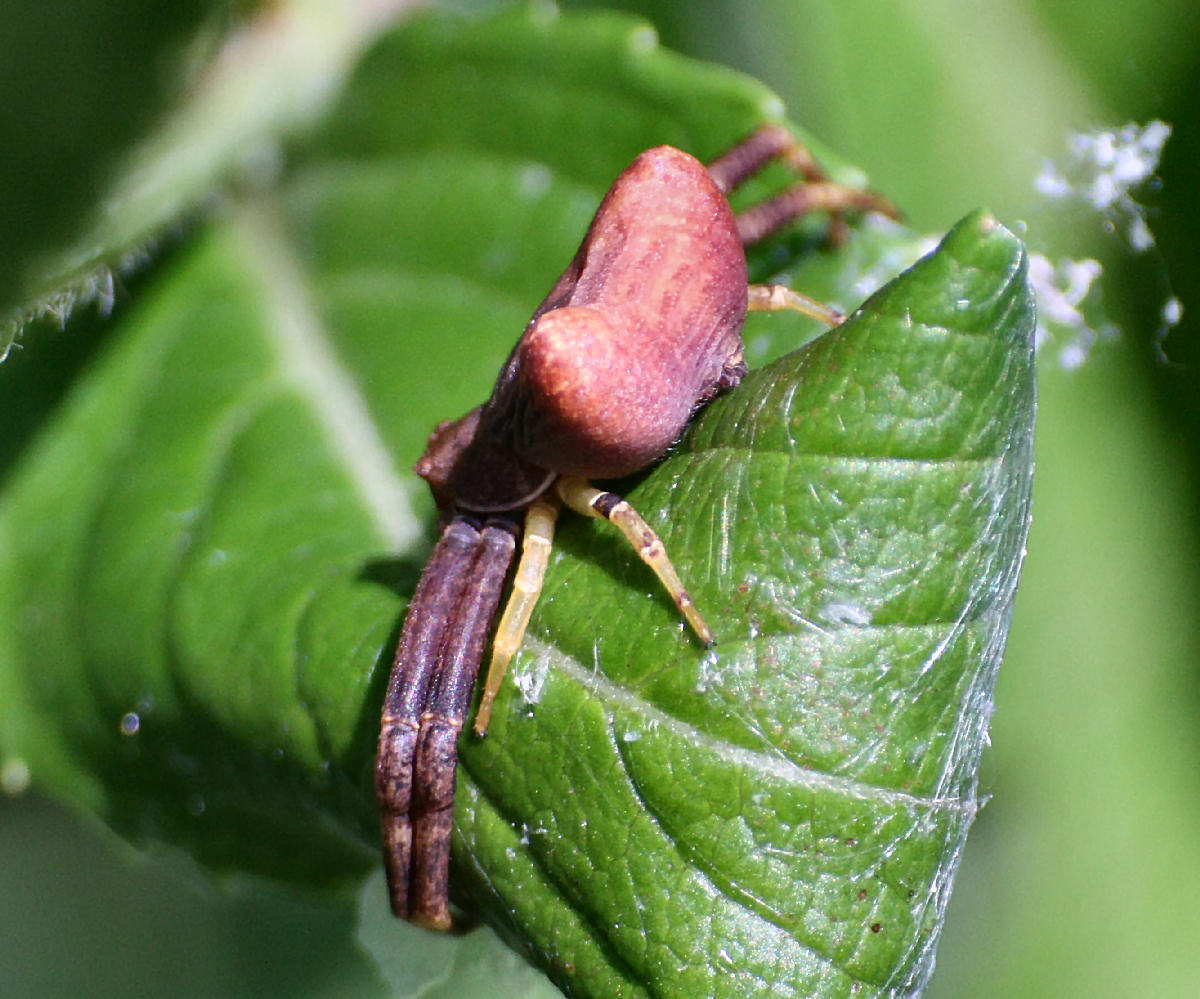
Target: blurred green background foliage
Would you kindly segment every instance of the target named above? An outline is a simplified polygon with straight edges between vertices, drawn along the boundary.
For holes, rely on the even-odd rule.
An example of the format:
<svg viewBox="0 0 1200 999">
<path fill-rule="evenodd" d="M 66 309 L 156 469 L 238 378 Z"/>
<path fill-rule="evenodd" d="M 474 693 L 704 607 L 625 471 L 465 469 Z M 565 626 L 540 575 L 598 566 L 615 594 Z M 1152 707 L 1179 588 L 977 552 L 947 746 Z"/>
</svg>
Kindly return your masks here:
<svg viewBox="0 0 1200 999">
<path fill-rule="evenodd" d="M 1200 264 L 1191 245 L 1200 211 L 1200 126 L 1192 81 L 1200 77 L 1200 9 L 1190 0 L 1160 0 L 1133 6 L 1110 0 L 901 4 L 871 0 L 770 0 L 752 5 L 702 0 L 689 3 L 611 3 L 651 20 L 667 47 L 755 74 L 781 93 L 792 117 L 870 175 L 872 185 L 901 203 L 914 229 L 936 233 L 983 204 L 1049 256 L 1091 254 L 1103 262 L 1104 311 L 1120 335 L 1097 343 L 1082 366 L 1067 368 L 1053 345 L 1042 354 L 1034 523 L 981 786 L 992 795 L 968 842 L 930 997 L 1189 995 L 1200 980 L 1200 954 L 1190 929 L 1200 885 L 1200 570 L 1196 512 L 1200 475 L 1200 400 L 1195 312 L 1200 306 Z M 216 890 L 180 856 L 138 856 L 62 806 L 34 797 L 0 800 L 0 992 L 24 995 L 179 995 L 182 981 L 197 995 L 384 995 L 383 979 L 354 942 L 354 899 L 307 896 L 265 884 Z M 163 60 L 196 58 L 197 11 L 179 6 L 168 24 L 148 13 L 153 5 L 82 4 L 126 55 L 111 66 L 77 62 L 67 43 L 93 28 L 83 21 L 45 24 L 26 3 L 9 8 L 0 50 L 40 56 L 6 64 L 0 82 L 9 110 L 0 116 L 0 142 L 47 149 L 42 171 L 26 157 L 5 155 L 4 190 L 30 192 L 53 209 L 37 215 L 0 214 L 0 256 L 18 245 L 49 251 L 69 228 L 69 218 L 93 197 L 113 155 L 144 128 L 171 93 Z M 1034 189 L 1045 160 L 1064 160 L 1071 135 L 1153 119 L 1173 126 L 1155 183 L 1138 189 L 1158 246 L 1137 255 L 1097 217 L 1066 216 Z M 25 348 L 56 353 L 65 385 L 105 324 L 79 313 L 65 334 L 40 326 Z M 97 165 L 92 179 L 57 200 L 35 195 L 55 175 L 51 155 L 86 156 Z M 40 383 L 29 394 L 29 425 L 53 402 L 57 386 Z M 1161 311 L 1172 294 L 1183 303 L 1183 322 L 1166 330 Z M 20 447 L 28 428 L 8 426 L 0 450 Z M 22 391 L 22 373 L 4 371 L 3 391 Z M 5 299 L 19 292 L 15 279 L 0 286 Z M 60 80 L 45 71 L 52 60 L 64 65 Z"/>
</svg>

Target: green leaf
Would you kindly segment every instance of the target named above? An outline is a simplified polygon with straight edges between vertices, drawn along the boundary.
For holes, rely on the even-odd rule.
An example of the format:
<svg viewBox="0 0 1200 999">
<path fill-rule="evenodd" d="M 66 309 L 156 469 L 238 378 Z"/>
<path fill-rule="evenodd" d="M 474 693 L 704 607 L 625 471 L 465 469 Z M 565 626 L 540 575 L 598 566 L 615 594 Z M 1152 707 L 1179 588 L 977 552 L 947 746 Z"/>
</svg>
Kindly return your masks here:
<svg viewBox="0 0 1200 999">
<path fill-rule="evenodd" d="M 464 764 L 475 784 L 460 848 L 478 858 L 480 882 L 527 935 L 551 941 L 573 917 L 601 941 L 615 979 L 583 993 L 613 994 L 619 974 L 678 995 L 765 994 L 781 983 L 805 995 L 880 994 L 922 982 L 965 833 L 976 809 L 975 777 L 1028 520 L 1033 408 L 1032 309 L 1020 243 L 985 214 L 961 222 L 936 253 L 868 302 L 846 325 L 757 372 L 701 415 L 679 450 L 628 495 L 656 523 L 720 640 L 715 654 L 701 655 L 681 632 L 672 609 L 610 535 L 583 524 L 566 524 L 558 542 L 570 554 L 553 571 L 538 621 L 486 743 L 464 746 Z"/>
<path fill-rule="evenodd" d="M 83 0 L 60 10 L 20 0 L 26 8 L 0 25 L 0 50 L 19 55 L 0 66 L 0 94 L 7 76 L 22 82 L 0 119 L 0 141 L 16 152 L 0 168 L 9 196 L 0 208 L 0 256 L 11 264 L 0 277 L 0 361 L 25 324 L 48 315 L 63 323 L 75 307 L 94 301 L 107 313 L 126 278 L 149 258 L 152 248 L 222 186 L 259 182 L 277 168 L 280 137 L 292 135 L 319 119 L 367 44 L 413 0 L 393 0 L 386 11 L 367 0 L 283 0 L 231 13 L 226 5 L 196 1 L 165 6 L 140 0 Z M 184 75 L 193 75 L 186 95 L 151 135 L 142 133 L 180 87 Z M 55 61 L 44 58 L 56 35 L 72 40 L 71 59 Z M 205 6 L 217 11 L 182 53 L 184 28 L 191 29 Z M 223 47 L 218 29 L 230 31 Z"/>
<path fill-rule="evenodd" d="M 403 606 L 428 547 L 433 505 L 406 471 L 431 426 L 482 399 L 519 329 L 571 255 L 607 183 L 638 150 L 666 140 L 708 158 L 781 109 L 756 83 L 658 51 L 646 27 L 616 16 L 550 18 L 540 6 L 476 23 L 430 17 L 386 38 L 363 64 L 327 128 L 303 143 L 278 187 L 235 200 L 165 267 L 6 478 L 0 508 L 0 755 L 92 809 L 133 839 L 178 842 L 211 864 L 325 884 L 375 868 L 377 839 L 370 778 L 379 705 Z M 974 807 L 975 773 L 1027 524 L 1033 411 L 1032 316 L 1020 243 L 985 215 L 967 218 L 939 250 L 836 331 L 758 371 L 703 414 L 678 450 L 627 492 L 661 532 L 721 644 L 706 655 L 681 630 L 674 610 L 606 525 L 566 519 L 542 603 L 486 741 L 463 741 L 454 884 L 462 898 L 578 994 L 881 994 L 927 975 L 949 884 Z M 816 247 L 811 226 L 754 254 L 752 269 L 847 306 L 913 243 L 903 229 L 868 224 L 845 252 Z M 749 358 L 775 357 L 814 334 L 803 319 L 755 316 L 746 328 Z M 421 947 L 419 933 L 397 925 L 397 939 Z"/>
<path fill-rule="evenodd" d="M 0 257 L 6 264 L 0 271 L 0 357 L 9 346 L 8 312 L 23 292 L 42 291 L 30 270 L 39 256 L 60 249 L 63 241 L 79 236 L 79 218 L 93 207 L 117 160 L 153 121 L 179 85 L 175 74 L 167 70 L 177 67 L 186 41 L 215 5 L 201 0 L 164 4 L 143 0 L 78 0 L 68 5 L 43 4 L 37 0 L 8 0 L 0 27 L 0 93 L 4 97 L 0 118 L 0 146 L 6 151 L 0 163 Z"/>
</svg>

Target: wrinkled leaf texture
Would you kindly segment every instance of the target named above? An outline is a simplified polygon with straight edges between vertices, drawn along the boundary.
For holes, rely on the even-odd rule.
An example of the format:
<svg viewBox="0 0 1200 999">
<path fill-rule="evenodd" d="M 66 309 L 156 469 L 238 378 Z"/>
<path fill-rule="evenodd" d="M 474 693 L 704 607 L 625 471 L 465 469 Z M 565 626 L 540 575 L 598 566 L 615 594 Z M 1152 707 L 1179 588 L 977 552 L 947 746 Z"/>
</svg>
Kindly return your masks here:
<svg viewBox="0 0 1200 999">
<path fill-rule="evenodd" d="M 746 79 L 661 52 L 644 26 L 613 16 L 552 17 L 539 7 L 480 22 L 427 17 L 386 38 L 365 61 L 328 126 L 296 149 L 279 187 L 243 196 L 206 224 L 122 319 L 119 330 L 6 481 L 0 523 L 0 749 L 134 839 L 181 843 L 208 863 L 322 884 L 358 875 L 376 864 L 377 831 L 370 786 L 378 708 L 403 605 L 430 544 L 433 507 L 407 469 L 432 425 L 478 403 L 533 307 L 566 263 L 610 178 L 641 148 L 667 141 L 707 158 L 779 111 L 771 95 Z M 962 221 L 936 253 L 872 298 L 840 329 L 812 340 L 812 325 L 789 317 L 752 317 L 746 332 L 751 361 L 782 355 L 707 409 L 664 463 L 621 488 L 661 532 L 720 643 L 708 654 L 684 632 L 670 603 L 607 525 L 565 517 L 544 595 L 486 740 L 464 739 L 455 840 L 457 897 L 523 947 L 577 995 L 886 995 L 918 988 L 927 975 L 954 869 L 976 806 L 976 774 L 1028 521 L 1033 417 L 1032 312 L 1020 242 L 982 212 Z M 901 228 L 869 223 L 846 251 L 824 248 L 805 227 L 751 257 L 751 270 L 851 306 L 867 270 L 909 244 Z"/>
</svg>

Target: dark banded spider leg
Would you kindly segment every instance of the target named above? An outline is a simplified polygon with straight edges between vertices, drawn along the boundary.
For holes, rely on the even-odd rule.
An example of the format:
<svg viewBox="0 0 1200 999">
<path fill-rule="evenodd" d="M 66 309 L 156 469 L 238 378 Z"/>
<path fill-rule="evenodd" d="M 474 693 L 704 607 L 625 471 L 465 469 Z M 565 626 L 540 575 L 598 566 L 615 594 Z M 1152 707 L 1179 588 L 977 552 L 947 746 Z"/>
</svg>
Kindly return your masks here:
<svg viewBox="0 0 1200 999">
<path fill-rule="evenodd" d="M 739 235 L 744 246 L 752 245 L 813 210 L 827 210 L 832 218 L 830 239 L 836 246 L 844 242 L 848 233 L 842 214 L 845 210 L 873 211 L 898 219 L 898 211 L 891 201 L 871 191 L 832 182 L 809 151 L 784 126 L 764 126 L 722 156 L 706 165 L 709 173 L 726 196 L 776 159 L 786 163 L 802 175 L 805 181 L 737 214 L 735 219 Z"/>
<path fill-rule="evenodd" d="M 782 161 L 801 174 L 805 181 L 736 214 L 735 223 L 742 246 L 750 246 L 814 210 L 826 210 L 831 216 L 830 240 L 835 244 L 843 242 L 848 232 L 842 214 L 845 210 L 875 211 L 896 219 L 899 212 L 889 200 L 871 191 L 832 182 L 809 151 L 783 126 L 764 126 L 706 167 L 715 183 L 727 196 L 773 161 Z M 783 285 L 749 285 L 748 309 L 752 311 L 799 311 L 831 326 L 839 325 L 845 318 L 838 310 Z"/>
<path fill-rule="evenodd" d="M 447 896 L 449 852 L 457 759 L 456 744 L 469 704 L 486 637 L 496 612 L 515 549 L 516 522 L 496 517 L 480 528 L 466 518 L 456 517 L 445 529 L 423 573 L 409 608 L 390 676 L 383 712 L 375 778 L 376 795 L 380 808 L 386 872 L 393 914 L 434 928 L 446 929 L 450 924 Z"/>
</svg>

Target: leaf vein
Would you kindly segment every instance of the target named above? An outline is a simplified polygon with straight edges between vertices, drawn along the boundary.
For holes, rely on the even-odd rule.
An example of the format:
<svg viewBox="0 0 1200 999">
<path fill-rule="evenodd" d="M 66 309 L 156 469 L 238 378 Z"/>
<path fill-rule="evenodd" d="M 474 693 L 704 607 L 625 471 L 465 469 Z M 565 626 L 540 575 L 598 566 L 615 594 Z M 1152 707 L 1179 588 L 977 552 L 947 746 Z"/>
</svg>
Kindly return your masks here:
<svg viewBox="0 0 1200 999">
<path fill-rule="evenodd" d="M 834 793 L 853 799 L 893 806 L 940 810 L 968 810 L 974 807 L 972 803 L 956 796 L 924 796 L 871 784 L 843 776 L 827 774 L 801 767 L 790 761 L 733 744 L 713 736 L 653 706 L 600 674 L 585 668 L 574 657 L 532 635 L 526 635 L 525 644 L 534 654 L 551 658 L 560 673 L 602 703 L 619 707 L 641 717 L 647 724 L 666 729 L 683 741 L 700 746 L 726 762 L 754 769 L 759 772 L 815 791 Z"/>
<path fill-rule="evenodd" d="M 318 313 L 307 292 L 309 285 L 274 218 L 263 208 L 243 204 L 236 215 L 236 227 L 247 249 L 246 258 L 260 280 L 266 314 L 266 330 L 278 351 L 285 374 L 312 407 L 314 415 L 329 438 L 332 450 L 344 463 L 373 523 L 392 551 L 404 550 L 420 538 L 420 525 L 411 505 L 409 488 L 397 471 L 390 453 L 371 416 L 369 406 L 358 385 L 340 361 Z"/>
</svg>

